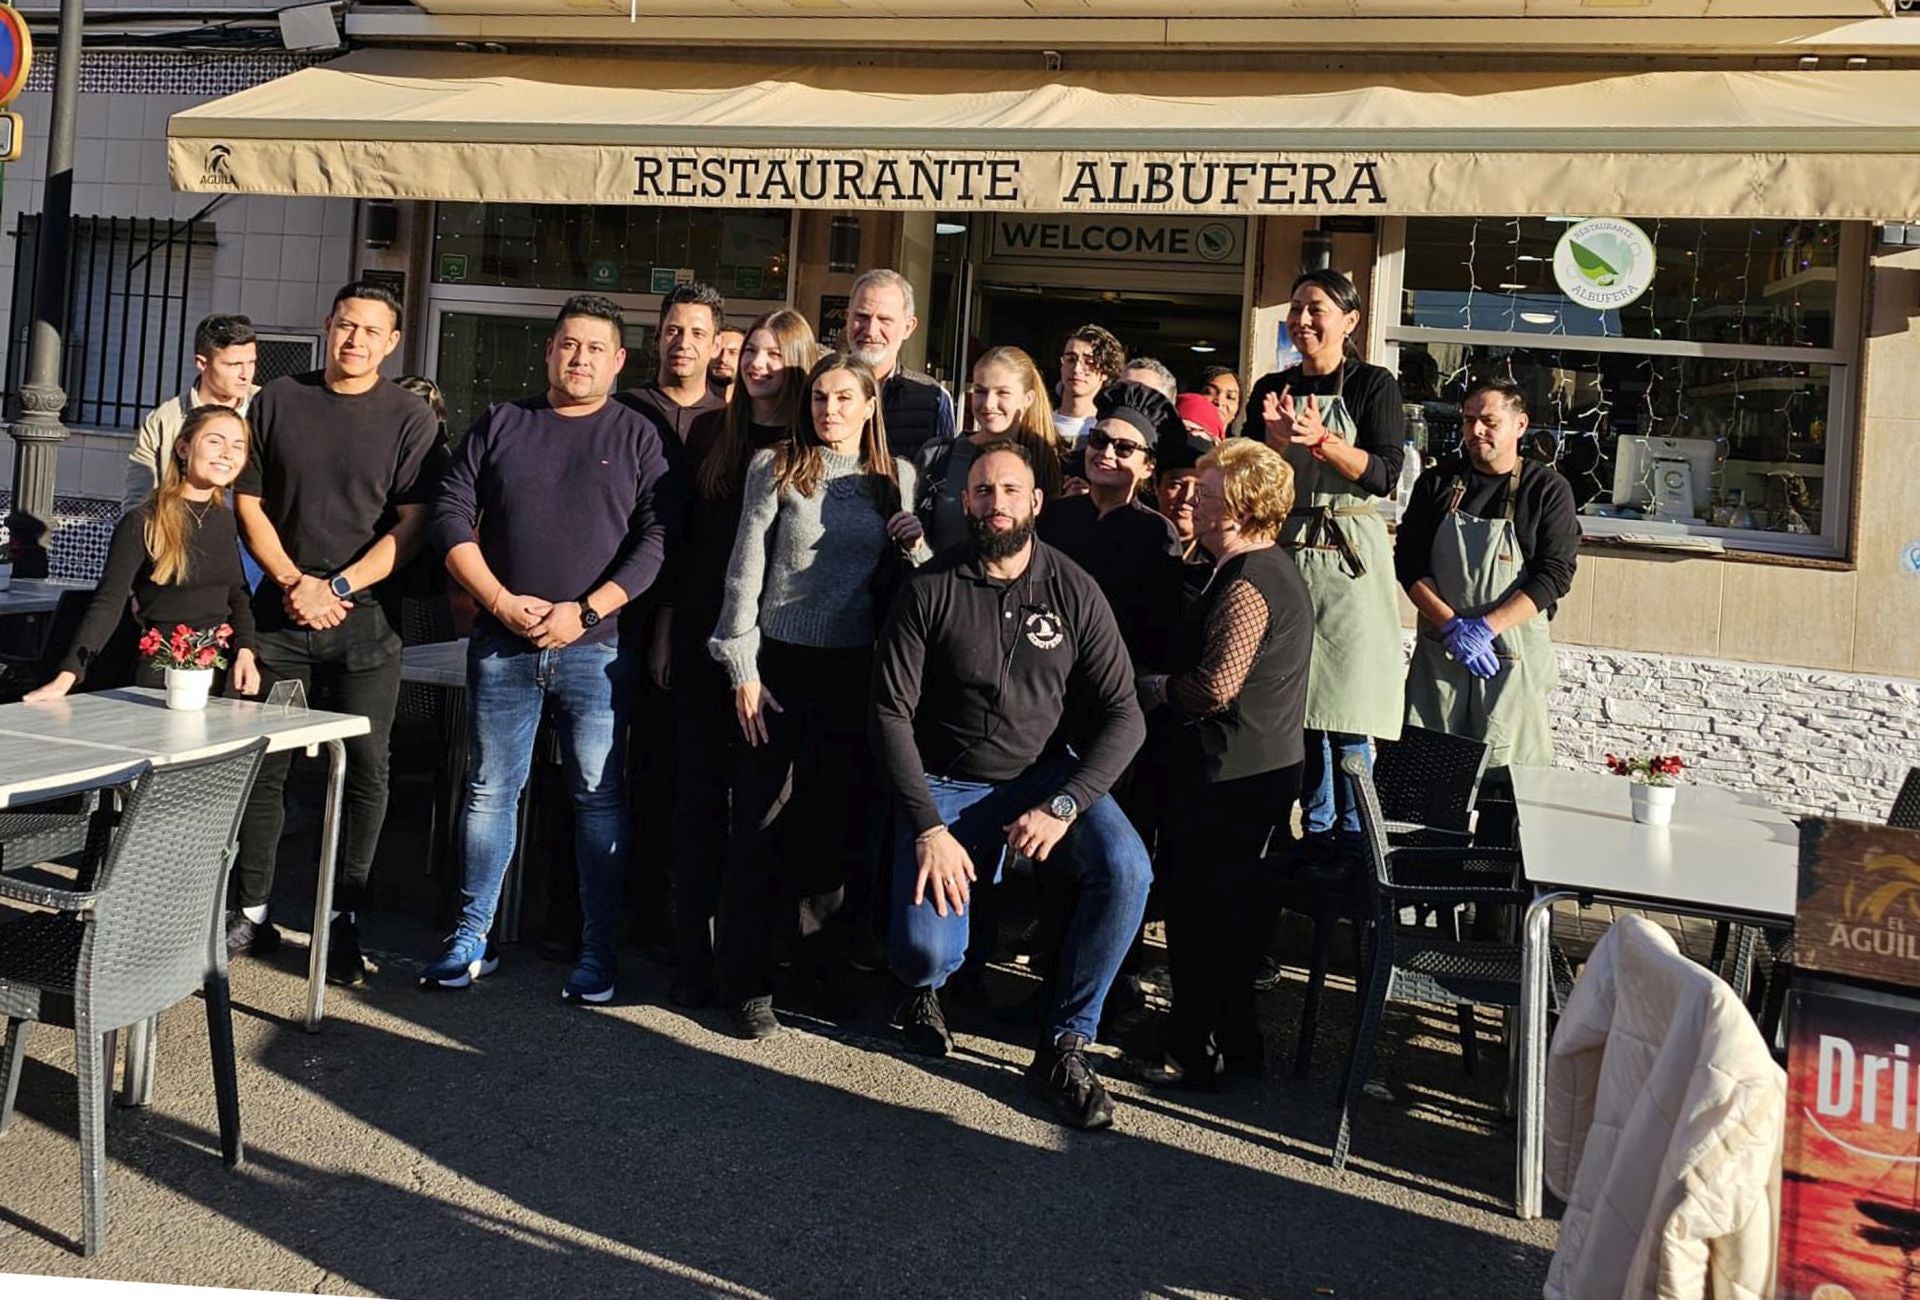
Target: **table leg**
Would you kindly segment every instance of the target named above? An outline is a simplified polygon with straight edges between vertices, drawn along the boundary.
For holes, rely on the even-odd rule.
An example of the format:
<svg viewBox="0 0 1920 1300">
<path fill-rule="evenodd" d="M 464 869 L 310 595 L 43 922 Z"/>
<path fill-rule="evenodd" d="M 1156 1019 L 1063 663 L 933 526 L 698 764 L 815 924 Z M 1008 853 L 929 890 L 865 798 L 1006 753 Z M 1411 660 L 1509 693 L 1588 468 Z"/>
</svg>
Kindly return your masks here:
<svg viewBox="0 0 1920 1300">
<path fill-rule="evenodd" d="M 1536 896 L 1525 912 L 1522 935 L 1521 972 L 1521 1001 L 1519 1016 L 1518 1140 L 1516 1158 L 1516 1215 L 1522 1219 L 1534 1219 L 1541 1214 L 1547 1013 L 1552 908 L 1557 902 L 1576 896 L 1568 892 L 1549 892 Z"/>
<path fill-rule="evenodd" d="M 328 772 L 323 807 L 323 816 L 309 962 L 308 1005 L 305 1026 L 309 1033 L 318 1033 L 323 1017 L 327 949 L 342 822 L 346 757 L 344 743 L 335 739 L 323 742 L 327 755 Z"/>
</svg>

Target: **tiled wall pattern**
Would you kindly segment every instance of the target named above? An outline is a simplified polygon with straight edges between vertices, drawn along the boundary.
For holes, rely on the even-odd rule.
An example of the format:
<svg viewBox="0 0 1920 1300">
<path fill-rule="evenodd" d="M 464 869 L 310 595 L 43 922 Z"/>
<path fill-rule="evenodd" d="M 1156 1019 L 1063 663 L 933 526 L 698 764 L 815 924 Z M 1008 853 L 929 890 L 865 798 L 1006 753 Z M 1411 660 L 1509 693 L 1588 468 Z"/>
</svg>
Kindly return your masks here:
<svg viewBox="0 0 1920 1300">
<path fill-rule="evenodd" d="M 302 61 L 281 53 L 216 56 L 196 55 L 99 53 L 84 56 L 72 211 L 78 216 L 187 218 L 203 212 L 217 232 L 210 310 L 244 312 L 264 331 L 317 333 L 333 291 L 350 276 L 352 201 L 178 194 L 168 184 L 165 151 L 166 122 L 171 114 L 209 99 L 293 71 Z M 20 212 L 38 212 L 42 198 L 52 59 L 37 66 L 26 93 L 12 107 L 26 119 L 26 138 L 21 161 L 5 165 L 0 192 L 0 327 L 11 328 L 8 288 L 16 272 L 15 226 Z M 120 498 L 131 429 L 82 430 L 59 449 L 56 483 L 62 495 Z M 0 436 L 0 457 L 11 467 L 11 440 Z"/>
</svg>

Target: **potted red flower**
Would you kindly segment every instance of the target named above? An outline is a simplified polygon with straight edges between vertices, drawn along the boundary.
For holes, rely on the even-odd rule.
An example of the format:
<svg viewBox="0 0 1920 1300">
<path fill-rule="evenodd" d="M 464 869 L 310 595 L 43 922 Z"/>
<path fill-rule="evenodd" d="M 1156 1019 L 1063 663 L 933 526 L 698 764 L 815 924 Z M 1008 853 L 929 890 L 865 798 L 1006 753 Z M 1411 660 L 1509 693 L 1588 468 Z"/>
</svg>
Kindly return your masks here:
<svg viewBox="0 0 1920 1300">
<path fill-rule="evenodd" d="M 1678 785 L 1684 775 L 1685 763 L 1679 755 L 1638 754 L 1623 756 L 1608 754 L 1606 760 L 1609 772 L 1630 779 L 1631 811 L 1635 822 L 1654 825 L 1666 825 L 1670 823 Z"/>
<path fill-rule="evenodd" d="M 213 629 L 196 631 L 184 625 L 176 625 L 171 634 L 164 634 L 157 628 L 149 628 L 139 643 L 140 652 L 166 671 L 166 704 L 171 709 L 192 711 L 205 709 L 209 697 L 215 670 L 227 666 L 225 651 L 232 635 L 232 627 L 224 623 Z"/>
</svg>

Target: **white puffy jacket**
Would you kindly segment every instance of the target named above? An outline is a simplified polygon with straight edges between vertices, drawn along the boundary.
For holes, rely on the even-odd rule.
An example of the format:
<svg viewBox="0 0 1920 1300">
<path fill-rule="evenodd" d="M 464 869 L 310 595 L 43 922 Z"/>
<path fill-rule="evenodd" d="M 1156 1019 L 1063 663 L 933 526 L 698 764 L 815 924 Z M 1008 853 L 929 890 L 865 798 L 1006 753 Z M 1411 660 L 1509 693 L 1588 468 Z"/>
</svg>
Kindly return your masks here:
<svg viewBox="0 0 1920 1300">
<path fill-rule="evenodd" d="M 1754 1300 L 1773 1295 L 1786 1079 L 1731 987 L 1680 953 L 1665 930 L 1631 914 L 1618 919 L 1594 951 L 1554 1035 L 1547 1065 L 1545 1182 L 1567 1205 L 1545 1291 L 1548 1300 Z"/>
</svg>

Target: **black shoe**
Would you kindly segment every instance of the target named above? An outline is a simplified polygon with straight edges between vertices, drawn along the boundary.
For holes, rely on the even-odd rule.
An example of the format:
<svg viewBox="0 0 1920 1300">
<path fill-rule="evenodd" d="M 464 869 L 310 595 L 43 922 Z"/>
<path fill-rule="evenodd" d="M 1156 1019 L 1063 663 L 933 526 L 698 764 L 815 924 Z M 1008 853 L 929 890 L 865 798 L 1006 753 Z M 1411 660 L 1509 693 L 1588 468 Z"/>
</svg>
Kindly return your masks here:
<svg viewBox="0 0 1920 1300">
<path fill-rule="evenodd" d="M 1028 1090 L 1046 1101 L 1062 1121 L 1082 1131 L 1110 1127 L 1113 1117 L 1112 1103 L 1104 1087 L 1088 1062 L 1085 1052 L 1087 1040 L 1078 1033 L 1062 1033 L 1053 1045 L 1038 1052 L 1025 1077 Z"/>
<path fill-rule="evenodd" d="M 255 956 L 266 956 L 276 951 L 281 945 L 281 936 L 277 928 L 269 921 L 253 922 L 242 911 L 234 910 L 228 913 L 226 929 L 226 942 L 229 958 L 244 954 Z"/>
<path fill-rule="evenodd" d="M 344 914 L 330 922 L 326 974 L 327 982 L 336 985 L 353 986 L 364 984 L 366 976 L 366 966 L 362 953 L 354 920 Z"/>
<path fill-rule="evenodd" d="M 714 991 L 711 979 L 683 963 L 678 969 L 670 985 L 668 994 L 670 1002 L 676 1007 L 687 1010 L 695 1010 L 707 1006 L 713 1001 Z"/>
<path fill-rule="evenodd" d="M 1278 959 L 1270 955 L 1263 955 L 1260 959 L 1251 986 L 1258 991 L 1269 991 L 1278 987 L 1284 980 L 1284 973 L 1282 965 Z"/>
<path fill-rule="evenodd" d="M 911 1052 L 930 1057 L 943 1057 L 953 1049 L 953 1039 L 947 1027 L 937 988 L 912 989 L 896 1011 L 893 1023 L 900 1032 L 903 1043 Z"/>
<path fill-rule="evenodd" d="M 764 1040 L 778 1035 L 783 1028 L 773 1012 L 773 1001 L 771 997 L 756 997 L 734 1005 L 730 1011 L 730 1026 L 737 1037 L 749 1040 Z"/>
</svg>

